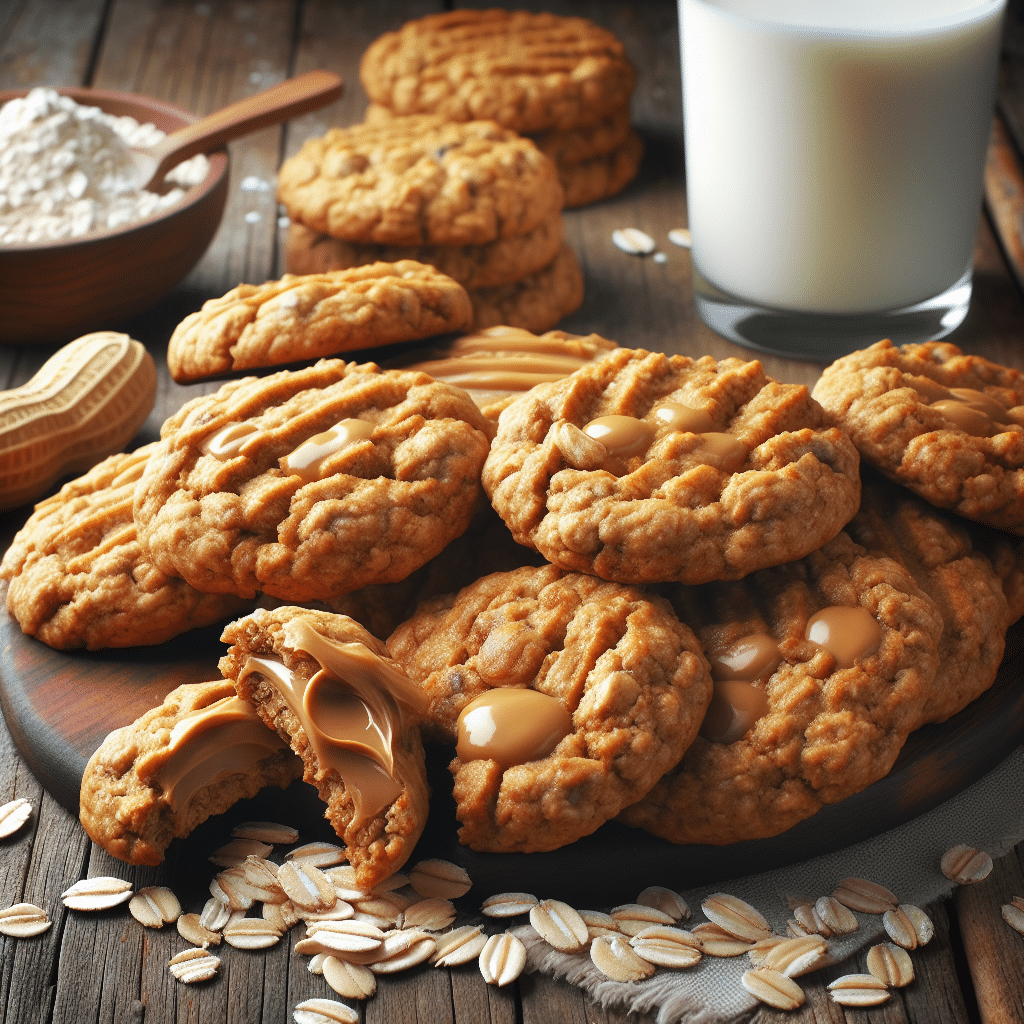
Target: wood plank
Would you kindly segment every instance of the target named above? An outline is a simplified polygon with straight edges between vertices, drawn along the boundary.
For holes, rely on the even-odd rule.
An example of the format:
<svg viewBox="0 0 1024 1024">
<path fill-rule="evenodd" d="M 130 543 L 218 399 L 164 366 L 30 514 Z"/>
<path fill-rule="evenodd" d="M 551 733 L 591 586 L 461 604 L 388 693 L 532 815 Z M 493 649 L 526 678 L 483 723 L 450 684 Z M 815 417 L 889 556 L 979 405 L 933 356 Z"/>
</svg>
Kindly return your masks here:
<svg viewBox="0 0 1024 1024">
<path fill-rule="evenodd" d="M 54 87 L 88 85 L 94 43 L 102 23 L 106 4 L 103 0 L 63 0 L 59 4 L 46 0 L 25 0 L 25 2 L 8 4 L 0 12 L 0 88 L 9 89 L 44 85 Z"/>
</svg>

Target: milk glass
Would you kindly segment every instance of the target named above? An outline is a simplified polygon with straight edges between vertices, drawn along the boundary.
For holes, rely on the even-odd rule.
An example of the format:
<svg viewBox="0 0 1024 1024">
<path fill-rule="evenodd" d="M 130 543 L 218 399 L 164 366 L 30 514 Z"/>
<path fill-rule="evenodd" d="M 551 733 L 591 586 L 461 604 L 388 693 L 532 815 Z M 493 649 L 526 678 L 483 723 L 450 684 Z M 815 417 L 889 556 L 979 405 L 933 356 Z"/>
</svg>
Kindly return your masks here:
<svg viewBox="0 0 1024 1024">
<path fill-rule="evenodd" d="M 898 343 L 945 336 L 964 320 L 970 302 L 973 246 L 981 206 L 984 165 L 994 106 L 1004 0 L 679 0 L 682 58 L 687 197 L 694 269 L 695 306 L 701 319 L 720 334 L 757 350 L 827 360 L 887 337 Z"/>
</svg>

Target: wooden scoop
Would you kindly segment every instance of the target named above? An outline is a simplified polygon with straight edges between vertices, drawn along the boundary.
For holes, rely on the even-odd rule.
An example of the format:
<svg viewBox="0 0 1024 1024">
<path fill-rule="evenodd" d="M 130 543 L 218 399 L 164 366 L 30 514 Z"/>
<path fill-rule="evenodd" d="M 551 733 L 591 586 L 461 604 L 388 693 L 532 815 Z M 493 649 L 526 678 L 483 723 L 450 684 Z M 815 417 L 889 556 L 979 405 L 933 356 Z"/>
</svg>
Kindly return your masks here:
<svg viewBox="0 0 1024 1024">
<path fill-rule="evenodd" d="M 167 136 L 158 144 L 147 149 L 132 149 L 140 187 L 158 192 L 166 172 L 183 160 L 200 153 L 206 153 L 219 148 L 229 141 L 259 129 L 317 109 L 338 98 L 343 92 L 343 81 L 339 75 L 323 70 L 314 70 L 284 81 L 266 90 L 231 104 Z"/>
</svg>

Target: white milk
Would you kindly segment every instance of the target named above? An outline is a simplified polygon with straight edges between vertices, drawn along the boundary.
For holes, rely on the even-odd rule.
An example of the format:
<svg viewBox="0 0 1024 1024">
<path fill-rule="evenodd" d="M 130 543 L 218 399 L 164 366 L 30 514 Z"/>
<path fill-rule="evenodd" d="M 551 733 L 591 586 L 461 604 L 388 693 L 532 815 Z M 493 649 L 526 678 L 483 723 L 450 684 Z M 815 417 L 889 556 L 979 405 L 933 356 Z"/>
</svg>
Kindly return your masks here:
<svg viewBox="0 0 1024 1024">
<path fill-rule="evenodd" d="M 711 284 L 741 299 L 775 308 L 822 313 L 856 313 L 904 306 L 942 293 L 969 270 L 980 208 L 984 160 L 992 118 L 1004 0 L 680 0 L 688 210 L 696 267 Z"/>
</svg>

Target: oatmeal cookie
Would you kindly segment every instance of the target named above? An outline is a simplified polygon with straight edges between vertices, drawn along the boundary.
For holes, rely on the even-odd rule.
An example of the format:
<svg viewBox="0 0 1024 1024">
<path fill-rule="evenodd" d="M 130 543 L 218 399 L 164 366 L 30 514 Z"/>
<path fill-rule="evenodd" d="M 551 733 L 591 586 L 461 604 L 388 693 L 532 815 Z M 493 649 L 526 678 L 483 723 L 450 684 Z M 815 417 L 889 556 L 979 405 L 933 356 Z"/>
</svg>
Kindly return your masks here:
<svg viewBox="0 0 1024 1024">
<path fill-rule="evenodd" d="M 626 805 L 639 799 L 682 754 L 696 733 L 712 691 L 708 669 L 698 643 L 663 600 L 644 591 L 545 566 L 489 575 L 459 592 L 427 602 L 388 639 L 389 650 L 429 699 L 429 736 L 459 746 L 451 766 L 461 841 L 475 850 L 528 852 L 555 849 L 592 832 Z M 482 709 L 486 720 L 483 740 L 472 720 Z"/>
<path fill-rule="evenodd" d="M 581 269 L 574 253 L 567 243 L 563 243 L 552 262 L 539 270 L 511 283 L 488 288 L 476 288 L 468 290 L 473 309 L 474 330 L 501 325 L 521 328 L 533 332 L 544 332 L 551 328 L 561 319 L 578 308 L 584 298 L 584 283 Z"/>
<path fill-rule="evenodd" d="M 538 335 L 524 329 L 507 326 L 495 326 L 456 338 L 446 346 L 414 351 L 396 358 L 395 366 L 425 372 L 436 379 L 461 387 L 467 391 L 488 418 L 495 421 L 506 406 L 537 384 L 559 380 L 617 347 L 616 343 L 595 334 L 580 336 L 556 330 Z"/>
<path fill-rule="evenodd" d="M 230 681 L 222 680 L 182 685 L 170 692 L 160 706 L 145 713 L 135 723 L 110 733 L 87 763 L 80 791 L 80 821 L 91 839 L 113 856 L 132 864 L 159 865 L 172 839 L 186 837 L 202 822 L 268 786 L 286 787 L 302 775 L 302 762 L 280 738 L 262 722 L 250 705 L 238 698 Z"/>
<path fill-rule="evenodd" d="M 805 387 L 772 381 L 757 361 L 699 359 L 618 348 L 562 381 L 539 385 L 504 409 L 483 472 L 484 489 L 518 541 L 541 552 L 553 564 L 625 583 L 682 582 L 693 584 L 739 578 L 757 569 L 803 557 L 837 534 L 857 510 L 860 492 L 857 453 L 846 434 L 826 424 L 824 414 Z"/>
<path fill-rule="evenodd" d="M 323 359 L 309 368 L 228 382 L 215 393 L 193 399 L 167 420 L 136 491 L 134 514 L 141 542 L 155 565 L 205 591 L 252 598 L 260 592 L 294 603 L 331 598 L 367 585 L 402 580 L 467 528 L 478 501 L 481 469 L 492 427 L 465 392 L 414 372 L 381 370 L 378 366 Z"/>
<path fill-rule="evenodd" d="M 963 517 L 1024 535 L 1024 373 L 963 353 L 948 341 L 896 346 L 886 340 L 841 358 L 824 371 L 813 393 L 835 423 L 849 434 L 865 461 L 938 507 L 950 509 Z"/>
<path fill-rule="evenodd" d="M 0 562 L 0 577 L 9 580 L 7 608 L 24 632 L 57 649 L 86 648 L 90 650 L 157 644 L 193 628 L 235 616 L 248 608 L 247 603 L 231 594 L 202 594 L 177 576 L 169 576 L 147 560 L 139 544 L 132 514 L 134 489 L 155 446 L 150 444 L 132 453 L 112 455 L 79 478 L 64 485 L 58 493 L 39 503 Z"/>
<path fill-rule="evenodd" d="M 716 692 L 698 737 L 673 769 L 643 799 L 620 813 L 619 820 L 678 843 L 719 845 L 780 834 L 821 809 L 863 789 L 889 772 L 909 733 L 920 724 L 938 664 L 943 623 L 939 610 L 900 563 L 863 549 L 845 530 L 819 550 L 797 561 L 755 572 L 743 580 L 673 588 L 670 597 L 679 616 L 699 637 L 712 666 Z"/>
<path fill-rule="evenodd" d="M 423 115 L 329 130 L 325 135 L 308 140 L 295 155 L 284 162 L 278 176 L 278 195 L 291 219 L 319 233 L 356 243 L 410 246 L 435 245 L 483 245 L 500 239 L 526 235 L 559 213 L 563 198 L 554 164 L 533 143 L 491 121 L 449 122 L 437 117 Z"/>
<path fill-rule="evenodd" d="M 577 128 L 549 131 L 530 136 L 541 151 L 547 155 L 560 167 L 583 163 L 616 150 L 626 143 L 632 131 L 628 104 L 596 123 Z"/>
<path fill-rule="evenodd" d="M 639 170 L 644 148 L 641 137 L 631 130 L 622 145 L 607 153 L 596 156 L 584 161 L 571 164 L 561 163 L 557 164 L 559 179 L 563 188 L 565 208 L 576 208 L 608 198 L 618 193 L 635 177 Z"/>
<path fill-rule="evenodd" d="M 335 354 L 346 351 L 421 339 L 463 329 L 472 321 L 472 306 L 462 285 L 430 266 L 409 259 L 299 276 L 290 275 L 259 285 L 241 284 L 185 318 L 172 333 L 166 358 L 174 381 L 185 383 L 228 372 L 276 366 Z"/>
<path fill-rule="evenodd" d="M 399 114 L 436 113 L 456 122 L 489 118 L 522 134 L 570 129 L 593 124 L 627 105 L 635 84 L 635 71 L 618 37 L 587 19 L 521 11 L 464 9 L 422 17 L 378 38 L 363 54 L 359 76 L 370 99 Z"/>
<path fill-rule="evenodd" d="M 563 222 L 560 214 L 545 220 L 525 235 L 498 239 L 487 244 L 462 246 L 448 245 L 399 246 L 349 242 L 318 233 L 300 223 L 291 223 L 288 228 L 286 243 L 286 260 L 289 271 L 298 274 L 320 273 L 382 261 L 414 260 L 434 267 L 469 289 L 508 284 L 545 267 L 555 258 L 563 242 Z"/>
<path fill-rule="evenodd" d="M 368 890 L 398 869 L 409 856 L 427 820 L 429 793 L 418 719 L 425 705 L 424 697 L 389 657 L 385 645 L 345 616 L 288 606 L 271 611 L 262 609 L 227 626 L 221 639 L 232 646 L 219 664 L 224 675 L 234 681 L 237 691 L 303 760 L 305 780 L 315 786 L 326 806 L 325 816 L 344 843 L 359 886 Z"/>
</svg>

